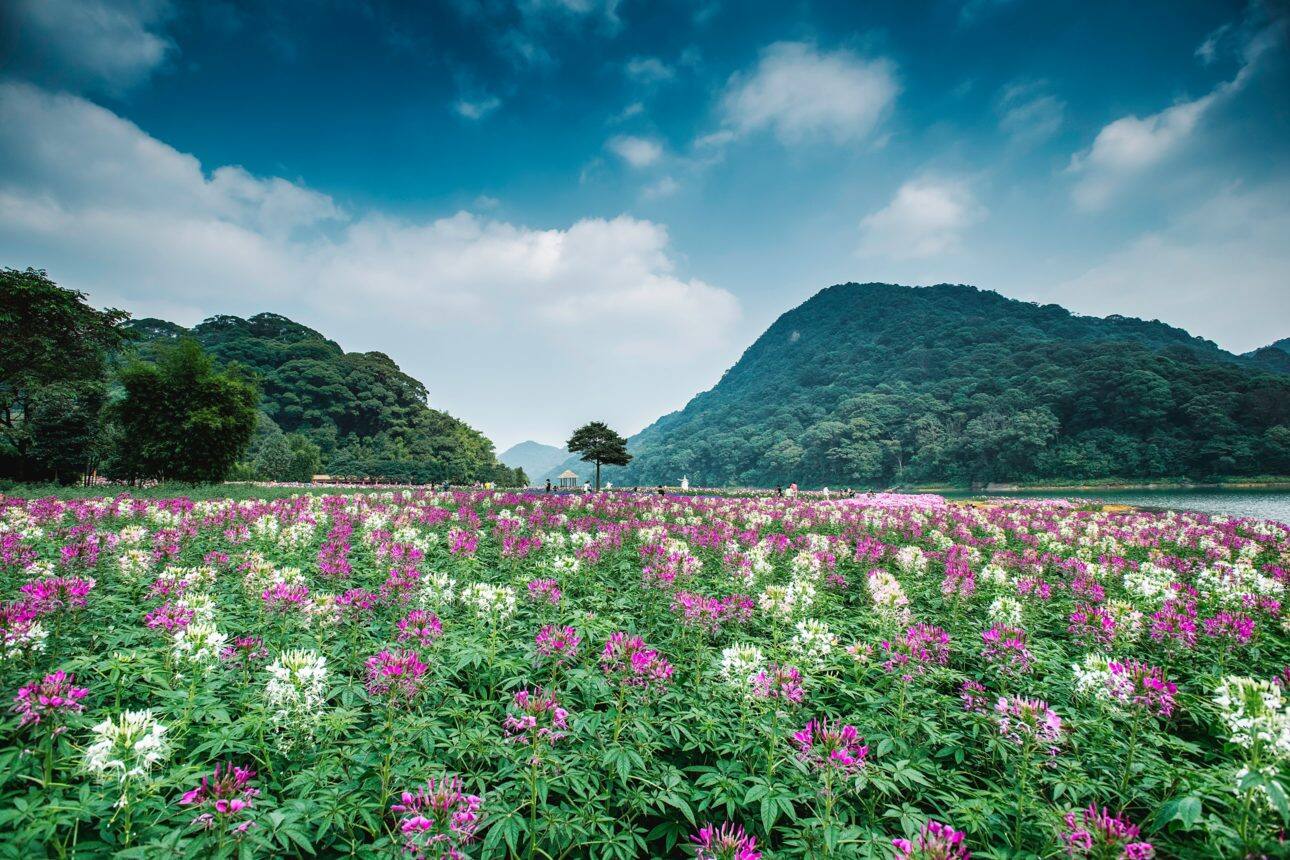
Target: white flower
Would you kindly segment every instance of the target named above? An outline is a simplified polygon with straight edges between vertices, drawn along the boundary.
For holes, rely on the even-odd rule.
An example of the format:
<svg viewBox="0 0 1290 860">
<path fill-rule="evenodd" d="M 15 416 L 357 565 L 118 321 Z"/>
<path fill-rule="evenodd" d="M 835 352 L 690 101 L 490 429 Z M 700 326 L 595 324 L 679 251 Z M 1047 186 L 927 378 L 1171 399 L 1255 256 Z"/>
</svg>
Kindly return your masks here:
<svg viewBox="0 0 1290 860">
<path fill-rule="evenodd" d="M 1221 682 L 1215 698 L 1228 729 L 1231 742 L 1252 750 L 1256 745 L 1278 757 L 1290 756 L 1290 709 L 1283 697 L 1281 687 L 1266 680 L 1230 675 Z"/>
<path fill-rule="evenodd" d="M 439 607 L 452 602 L 455 596 L 457 581 L 441 572 L 431 572 L 422 577 L 418 592 L 418 600 L 421 606 L 425 608 Z"/>
<path fill-rule="evenodd" d="M 765 658 L 762 652 L 757 646 L 749 644 L 735 644 L 722 651 L 720 673 L 727 682 L 736 686 L 745 686 L 765 667 Z"/>
<path fill-rule="evenodd" d="M 838 640 L 825 623 L 814 619 L 805 619 L 796 625 L 796 633 L 788 643 L 788 648 L 804 662 L 818 667 L 823 665 L 828 656 L 837 645 Z"/>
<path fill-rule="evenodd" d="M 166 736 L 167 728 L 155 719 L 151 710 L 138 711 L 125 711 L 115 719 L 108 719 L 93 727 L 94 740 L 84 752 L 86 771 L 103 780 L 115 780 L 123 784 L 132 778 L 145 776 L 156 766 L 169 758 L 171 751 Z M 124 806 L 128 801 L 124 789 L 117 806 Z"/>
<path fill-rule="evenodd" d="M 910 545 L 899 548 L 895 557 L 898 566 L 903 572 L 921 574 L 926 571 L 928 561 L 921 547 Z"/>
<path fill-rule="evenodd" d="M 173 635 L 172 651 L 176 660 L 198 664 L 213 664 L 218 662 L 220 654 L 227 641 L 227 635 L 219 631 L 212 622 L 205 621 L 194 621 L 184 628 L 176 630 Z"/>
<path fill-rule="evenodd" d="M 516 592 L 511 586 L 496 586 L 486 583 L 474 583 L 463 588 L 458 596 L 460 602 L 474 609 L 478 614 L 490 616 L 497 620 L 503 620 L 514 614 L 516 607 Z"/>
<path fill-rule="evenodd" d="M 988 616 L 992 621 L 1015 627 L 1020 625 L 1022 619 L 1023 607 L 1020 601 L 1013 597 L 1007 595 L 1003 595 L 996 598 L 988 608 Z"/>
<path fill-rule="evenodd" d="M 282 653 L 267 669 L 269 677 L 264 693 L 279 746 L 284 752 L 294 746 L 296 740 L 301 737 L 311 740 L 322 717 L 327 691 L 328 671 L 325 658 L 313 650 L 290 650 Z"/>
<path fill-rule="evenodd" d="M 900 583 L 894 576 L 884 569 L 874 569 L 869 573 L 866 583 L 872 602 L 879 616 L 889 623 L 900 625 L 907 624 L 911 617 L 908 607 L 909 601 Z"/>
</svg>

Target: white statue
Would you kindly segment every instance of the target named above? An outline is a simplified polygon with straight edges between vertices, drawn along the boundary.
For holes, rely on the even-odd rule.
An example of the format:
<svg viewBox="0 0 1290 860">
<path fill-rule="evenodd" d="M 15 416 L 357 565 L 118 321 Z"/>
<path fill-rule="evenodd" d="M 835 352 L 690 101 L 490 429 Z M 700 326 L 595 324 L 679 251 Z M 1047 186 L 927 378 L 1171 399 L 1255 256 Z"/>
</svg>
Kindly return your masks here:
<svg viewBox="0 0 1290 860">
<path fill-rule="evenodd" d="M 688 491 L 689 487 L 688 477 L 683 477 L 680 482 L 680 487 L 682 491 Z"/>
</svg>

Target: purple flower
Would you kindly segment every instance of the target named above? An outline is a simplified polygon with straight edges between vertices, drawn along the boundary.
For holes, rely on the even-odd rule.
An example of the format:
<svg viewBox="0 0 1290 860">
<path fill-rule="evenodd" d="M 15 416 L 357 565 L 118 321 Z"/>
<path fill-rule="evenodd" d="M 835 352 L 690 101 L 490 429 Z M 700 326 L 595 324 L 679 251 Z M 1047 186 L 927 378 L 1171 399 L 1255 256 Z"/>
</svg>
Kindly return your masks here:
<svg viewBox="0 0 1290 860">
<path fill-rule="evenodd" d="M 253 770 L 230 764 L 217 765 L 211 777 L 203 776 L 198 786 L 184 794 L 178 805 L 196 807 L 201 812 L 190 822 L 206 829 L 227 828 L 236 836 L 241 836 L 255 824 L 247 816 L 259 791 L 250 785 L 257 773 Z"/>
<path fill-rule="evenodd" d="M 53 726 L 54 733 L 58 734 L 65 730 L 65 720 L 69 714 L 83 712 L 84 707 L 80 702 L 88 693 L 88 688 L 74 687 L 74 675 L 59 670 L 46 676 L 40 681 L 34 681 L 20 688 L 16 696 L 11 710 L 20 715 L 20 726 L 37 725 L 46 721 Z"/>
<path fill-rule="evenodd" d="M 981 634 L 983 643 L 982 656 L 1004 674 L 1023 674 L 1031 670 L 1032 658 L 1027 646 L 1027 636 L 1024 630 L 1001 624 L 996 624 Z"/>
<path fill-rule="evenodd" d="M 385 650 L 366 660 L 367 674 L 367 691 L 374 696 L 389 696 L 392 705 L 400 698 L 409 703 L 420 692 L 423 676 L 429 667 L 421 661 L 417 652 L 410 650 L 391 651 Z"/>
<path fill-rule="evenodd" d="M 672 610 L 680 614 L 683 623 L 687 626 L 696 626 L 712 634 L 717 633 L 723 625 L 729 622 L 742 623 L 747 621 L 751 618 L 755 605 L 753 599 L 744 595 L 733 595 L 723 598 L 710 597 L 686 591 L 677 591 L 673 598 Z"/>
<path fill-rule="evenodd" d="M 554 694 L 540 689 L 525 689 L 515 693 L 513 701 L 514 711 L 506 717 L 503 727 L 508 740 L 520 744 L 529 745 L 539 741 L 554 745 L 566 736 L 568 711 L 561 707 Z"/>
<path fill-rule="evenodd" d="M 753 695 L 759 698 L 769 700 L 779 699 L 794 704 L 800 704 L 804 697 L 801 672 L 796 668 L 788 665 L 771 664 L 753 677 L 752 681 Z"/>
<path fill-rule="evenodd" d="M 950 637 L 943 629 L 932 625 L 919 623 L 908 627 L 903 637 L 893 641 L 885 641 L 881 643 L 886 659 L 882 667 L 889 672 L 899 672 L 906 681 L 924 673 L 929 666 L 944 665 L 948 662 Z"/>
<path fill-rule="evenodd" d="M 397 641 L 401 642 L 410 641 L 422 647 L 430 646 L 442 633 L 442 623 L 435 613 L 422 610 L 413 610 L 404 618 L 397 623 L 398 630 Z"/>
<path fill-rule="evenodd" d="M 480 812 L 483 801 L 480 796 L 463 794 L 463 782 L 457 776 L 436 781 L 431 779 L 414 793 L 403 791 L 400 802 L 391 805 L 391 812 L 400 816 L 399 827 L 404 839 L 404 850 L 415 858 L 450 858 L 454 860 L 463 856 L 459 849 L 473 842 L 482 816 Z"/>
<path fill-rule="evenodd" d="M 527 589 L 530 599 L 538 603 L 544 602 L 553 605 L 559 605 L 562 595 L 561 590 L 557 581 L 553 579 L 534 579 L 527 583 Z"/>
<path fill-rule="evenodd" d="M 263 646 L 263 641 L 260 637 L 252 636 L 237 636 L 225 646 L 220 655 L 223 660 L 249 669 L 256 663 L 267 658 L 267 651 Z"/>
<path fill-rule="evenodd" d="M 1126 860 L 1148 860 L 1154 856 L 1154 848 L 1150 843 L 1138 840 L 1140 828 L 1127 819 L 1110 813 L 1106 808 L 1099 809 L 1095 804 L 1091 804 L 1078 814 L 1070 812 L 1065 815 L 1066 832 L 1062 835 L 1071 855 L 1110 857 L 1116 848 L 1120 849 L 1120 857 Z"/>
<path fill-rule="evenodd" d="M 850 774 L 858 771 L 864 766 L 868 748 L 853 725 L 831 724 L 826 721 L 810 720 L 805 727 L 793 735 L 793 742 L 798 749 L 798 756 L 804 762 L 819 770 L 832 770 Z"/>
<path fill-rule="evenodd" d="M 760 860 L 762 852 L 756 851 L 756 839 L 746 833 L 743 827 L 727 822 L 718 827 L 709 823 L 700 828 L 689 840 L 696 845 L 695 860 Z"/>
<path fill-rule="evenodd" d="M 903 838 L 893 839 L 892 843 L 897 852 L 895 860 L 970 860 L 971 856 L 965 845 L 966 833 L 955 830 L 952 826 L 929 819 L 923 826 L 915 843 Z"/>
<path fill-rule="evenodd" d="M 995 713 L 1001 736 L 1019 746 L 1035 743 L 1053 748 L 1062 738 L 1062 720 L 1043 700 L 1015 697 L 1011 699 L 1000 697 L 995 707 Z"/>
<path fill-rule="evenodd" d="M 575 659 L 581 643 L 581 639 L 574 628 L 569 626 L 559 627 L 547 624 L 536 634 L 535 641 L 537 653 L 542 657 L 552 661 L 556 665 L 562 665 Z"/>
<path fill-rule="evenodd" d="M 665 683 L 670 679 L 673 671 L 671 664 L 656 651 L 647 648 L 641 636 L 629 636 L 626 632 L 619 631 L 612 634 L 603 649 L 600 660 L 602 669 L 607 675 L 617 678 L 621 683 L 646 689 Z"/>
</svg>

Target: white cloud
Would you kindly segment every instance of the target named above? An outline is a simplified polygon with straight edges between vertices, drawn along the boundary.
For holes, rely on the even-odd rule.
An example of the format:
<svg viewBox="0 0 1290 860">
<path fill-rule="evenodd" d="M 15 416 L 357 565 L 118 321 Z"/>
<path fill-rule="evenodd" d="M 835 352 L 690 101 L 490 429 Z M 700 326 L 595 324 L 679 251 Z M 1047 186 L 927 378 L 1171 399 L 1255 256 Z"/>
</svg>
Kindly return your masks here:
<svg viewBox="0 0 1290 860">
<path fill-rule="evenodd" d="M 548 416 L 526 425 L 570 422 L 568 392 L 631 391 L 632 396 L 596 398 L 594 407 L 630 431 L 675 406 L 676 386 L 687 392 L 710 384 L 728 359 L 729 334 L 741 311 L 732 293 L 679 273 L 665 226 L 627 216 L 582 219 L 559 228 L 541 229 L 462 212 L 432 220 L 409 220 L 375 212 L 350 214 L 328 196 L 286 179 L 258 177 L 235 165 L 207 170 L 193 157 L 156 140 L 131 123 L 83 99 L 8 82 L 0 85 L 0 257 L 9 265 L 46 267 L 59 283 L 89 292 L 93 302 L 191 323 L 210 313 L 284 312 L 341 339 L 347 348 L 382 349 L 430 385 L 438 404 L 469 405 L 466 416 L 504 439 L 518 411 Z"/>
<path fill-rule="evenodd" d="M 652 84 L 664 82 L 672 79 L 675 75 L 675 70 L 657 57 L 634 57 L 625 64 L 624 70 L 627 75 L 638 82 L 645 84 Z"/>
<path fill-rule="evenodd" d="M 808 43 L 781 42 L 764 49 L 757 65 L 751 72 L 736 74 L 729 80 L 720 106 L 725 125 L 730 130 L 741 135 L 761 130 L 771 130 L 786 144 L 814 138 L 828 138 L 839 144 L 867 138 L 888 112 L 899 90 L 893 64 L 885 59 L 864 59 L 849 51 L 821 52 Z"/>
<path fill-rule="evenodd" d="M 652 139 L 626 135 L 620 135 L 612 138 L 606 143 L 607 148 L 630 166 L 638 169 L 650 166 L 659 161 L 663 154 L 663 148 L 659 142 Z"/>
<path fill-rule="evenodd" d="M 648 185 L 642 191 L 644 197 L 648 199 L 658 199 L 668 197 L 676 193 L 681 187 L 679 183 L 671 176 L 664 176 L 655 182 Z"/>
<path fill-rule="evenodd" d="M 1290 315 L 1290 255 L 1290 182 L 1282 181 L 1256 189 L 1228 188 L 1156 231 L 1146 233 L 1083 274 L 1054 287 L 1049 294 L 1077 312 L 1100 314 L 1115 313 L 1167 321 L 1241 353 L 1286 336 Z"/>
<path fill-rule="evenodd" d="M 1059 131 L 1064 121 L 1066 107 L 1065 102 L 1046 91 L 1046 84 L 1041 81 L 1011 83 L 1001 91 L 997 104 L 1000 129 L 1018 145 L 1027 147 L 1039 144 L 1050 138 Z"/>
<path fill-rule="evenodd" d="M 860 254 L 871 256 L 883 256 L 894 259 L 909 259 L 930 257 L 954 251 L 959 248 L 964 230 L 985 218 L 985 210 L 975 199 L 965 181 L 946 178 L 921 177 L 903 183 L 887 206 L 865 217 L 861 222 Z"/>
<path fill-rule="evenodd" d="M 169 0 L 5 0 L 0 16 L 1 29 L 12 31 L 11 55 L 5 66 L 26 76 L 70 88 L 93 90 L 119 94 L 146 80 L 175 48 L 161 30 L 174 14 Z"/>
<path fill-rule="evenodd" d="M 1073 155 L 1067 170 L 1076 177 L 1071 194 L 1078 209 L 1096 211 L 1106 208 L 1120 191 L 1144 173 L 1164 163 L 1185 148 L 1209 111 L 1245 88 L 1262 57 L 1282 42 L 1286 28 L 1286 18 L 1276 18 L 1268 22 L 1245 22 L 1241 51 L 1242 64 L 1235 77 L 1218 85 L 1208 93 L 1195 99 L 1180 101 L 1157 113 L 1142 117 L 1132 115 L 1119 118 L 1102 128 L 1088 148 Z M 1207 41 L 1197 53 L 1204 60 L 1211 59 L 1216 47 Z"/>
<path fill-rule="evenodd" d="M 501 101 L 498 97 L 489 95 L 476 99 L 461 98 L 454 105 L 454 110 L 462 117 L 471 120 L 480 120 L 498 109 L 501 105 Z"/>
</svg>

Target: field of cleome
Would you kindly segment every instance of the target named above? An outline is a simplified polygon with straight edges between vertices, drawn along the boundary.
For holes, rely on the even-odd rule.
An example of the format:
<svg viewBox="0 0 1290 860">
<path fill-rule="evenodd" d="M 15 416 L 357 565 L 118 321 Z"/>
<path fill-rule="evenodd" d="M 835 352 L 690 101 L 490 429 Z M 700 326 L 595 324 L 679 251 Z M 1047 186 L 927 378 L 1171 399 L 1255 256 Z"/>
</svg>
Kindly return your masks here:
<svg viewBox="0 0 1290 860">
<path fill-rule="evenodd" d="M 932 495 L 837 501 L 415 492 L 241 501 L 0 499 L 0 680 L 11 702 L 0 747 L 0 856 L 168 856 L 665 857 L 733 858 L 1234 857 L 1282 854 L 1289 812 L 1282 768 L 1290 756 L 1290 646 L 1285 609 L 1290 530 L 1281 524 L 1180 514 L 1090 512 L 1054 502 L 955 507 Z"/>
</svg>

